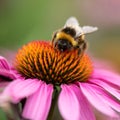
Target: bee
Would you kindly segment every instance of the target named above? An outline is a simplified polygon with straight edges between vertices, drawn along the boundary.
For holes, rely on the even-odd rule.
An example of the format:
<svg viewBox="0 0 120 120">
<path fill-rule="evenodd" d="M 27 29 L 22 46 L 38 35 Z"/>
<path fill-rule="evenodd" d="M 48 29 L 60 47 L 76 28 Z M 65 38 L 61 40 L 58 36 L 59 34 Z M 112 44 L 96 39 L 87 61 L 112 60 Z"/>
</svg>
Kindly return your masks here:
<svg viewBox="0 0 120 120">
<path fill-rule="evenodd" d="M 66 22 L 64 26 L 64 27 L 59 30 L 58 30 L 53 34 L 52 43 L 53 47 L 57 49 L 62 52 L 67 51 L 73 50 L 74 49 L 78 49 L 78 54 L 79 54 L 83 53 L 86 49 L 87 47 L 87 43 L 85 39 L 85 34 L 93 32 L 97 30 L 99 28 L 90 26 L 85 26 L 81 27 L 78 22 L 76 18 L 74 17 L 70 17 Z"/>
</svg>

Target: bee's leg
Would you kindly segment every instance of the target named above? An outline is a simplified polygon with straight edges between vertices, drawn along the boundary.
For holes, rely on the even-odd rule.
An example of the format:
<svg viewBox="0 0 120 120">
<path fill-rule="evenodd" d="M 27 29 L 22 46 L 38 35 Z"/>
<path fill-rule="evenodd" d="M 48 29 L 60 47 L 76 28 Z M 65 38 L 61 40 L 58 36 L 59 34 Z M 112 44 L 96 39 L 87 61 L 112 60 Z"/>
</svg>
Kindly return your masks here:
<svg viewBox="0 0 120 120">
<path fill-rule="evenodd" d="M 84 41 L 83 46 L 83 51 L 85 51 L 86 50 L 88 46 L 86 41 Z"/>
<path fill-rule="evenodd" d="M 82 50 L 79 48 L 78 49 L 78 55 L 80 55 Z"/>
<path fill-rule="evenodd" d="M 84 52 L 87 48 L 87 43 L 85 41 L 81 41 L 78 47 L 78 53 L 79 55 L 84 53 Z"/>
<path fill-rule="evenodd" d="M 53 33 L 52 38 L 52 46 L 54 43 L 54 41 L 56 37 L 57 31 Z"/>
</svg>

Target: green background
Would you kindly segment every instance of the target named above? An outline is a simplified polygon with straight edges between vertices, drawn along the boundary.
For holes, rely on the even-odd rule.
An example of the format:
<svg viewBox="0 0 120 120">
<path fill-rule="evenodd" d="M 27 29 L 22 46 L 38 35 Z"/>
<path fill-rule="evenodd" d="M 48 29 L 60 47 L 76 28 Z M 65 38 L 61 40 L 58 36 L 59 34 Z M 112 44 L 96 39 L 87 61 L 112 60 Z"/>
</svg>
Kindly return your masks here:
<svg viewBox="0 0 120 120">
<path fill-rule="evenodd" d="M 114 11 L 110 14 L 110 8 L 108 9 L 106 5 L 109 5 L 109 1 L 105 0 L 102 0 L 104 5 L 104 1 L 108 10 L 107 10 L 103 11 L 101 5 L 101 9 L 98 15 L 97 11 L 99 4 L 96 3 L 97 5 L 92 7 L 92 3 L 94 5 L 95 1 L 96 0 L 59 0 L 61 1 L 55 0 L 48 0 L 50 1 L 44 0 L 0 0 L 0 54 L 6 57 L 10 60 L 11 60 L 14 53 L 16 52 L 18 48 L 32 40 L 51 40 L 52 35 L 54 31 L 55 31 L 63 26 L 67 18 L 71 16 L 76 16 L 79 21 L 82 27 L 84 25 L 89 25 L 98 26 L 99 30 L 99 31 L 85 37 L 89 41 L 89 46 L 88 50 L 94 57 L 110 61 L 112 63 L 113 63 L 117 70 L 120 71 L 120 57 L 119 53 L 120 49 L 120 24 L 115 21 L 114 21 L 110 23 L 109 14 L 115 18 L 118 17 Z M 0 120 L 5 120 L 5 118 L 4 113 L 0 111 Z M 98 17 L 100 18 L 96 17 L 100 14 L 104 16 Z M 92 13 L 90 10 L 94 8 L 94 9 Z M 106 15 L 108 15 L 108 19 L 107 17 L 105 18 Z M 110 3 L 112 4 L 110 5 L 114 4 L 116 3 Z M 117 9 L 116 6 L 115 9 Z M 120 9 L 117 10 L 120 11 Z M 111 8 L 112 10 L 112 5 Z"/>
</svg>

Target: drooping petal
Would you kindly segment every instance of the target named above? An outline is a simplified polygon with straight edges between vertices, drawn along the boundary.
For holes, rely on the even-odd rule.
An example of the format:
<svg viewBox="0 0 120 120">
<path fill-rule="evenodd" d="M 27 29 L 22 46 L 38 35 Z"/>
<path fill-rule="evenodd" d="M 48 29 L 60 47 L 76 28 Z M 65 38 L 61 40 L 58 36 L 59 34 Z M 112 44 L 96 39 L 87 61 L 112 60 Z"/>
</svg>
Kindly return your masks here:
<svg viewBox="0 0 120 120">
<path fill-rule="evenodd" d="M 107 81 L 102 82 L 104 81 L 97 79 L 92 79 L 88 81 L 90 81 L 90 82 L 99 86 L 104 89 L 115 97 L 120 100 L 120 86 L 119 88 L 114 86 L 115 85 L 111 83 L 111 84 L 105 82 Z"/>
<path fill-rule="evenodd" d="M 16 80 L 9 84 L 6 88 L 3 94 L 5 94 L 11 96 L 12 103 L 13 102 L 17 102 L 23 98 L 25 98 L 29 96 L 35 92 L 36 92 L 39 87 L 41 83 L 42 82 L 36 79 L 27 79 L 25 80 Z"/>
<path fill-rule="evenodd" d="M 62 88 L 59 98 L 58 103 L 60 112 L 65 120 L 89 120 L 87 119 L 91 120 L 95 120 L 95 118 L 88 102 L 82 93 L 82 92 L 77 86 L 73 85 L 63 85 L 61 86 Z"/>
<path fill-rule="evenodd" d="M 116 114 L 116 112 L 111 108 L 111 106 L 105 102 L 103 101 L 107 101 L 105 100 L 107 97 L 102 92 L 98 92 L 99 91 L 99 88 L 96 88 L 96 89 L 93 86 L 91 86 L 91 84 L 88 84 L 88 83 L 79 83 L 80 84 L 81 89 L 86 97 L 89 101 L 97 109 L 103 113 L 109 116 L 111 116 L 111 117 L 118 117 L 118 115 Z M 118 103 L 116 103 L 117 105 L 115 105 L 117 107 L 119 106 Z M 111 98 L 108 98 L 108 99 L 111 99 Z M 96 89 L 98 89 L 97 91 Z M 113 103 L 113 102 L 112 103 Z M 118 105 L 118 106 L 117 106 Z"/>
<path fill-rule="evenodd" d="M 31 120 L 46 120 L 46 119 L 48 115 L 52 99 L 53 87 L 51 84 L 42 83 L 38 90 L 32 95 L 28 97 L 28 98 L 25 105 L 23 113 L 23 117 L 24 117 Z"/>
<path fill-rule="evenodd" d="M 16 76 L 12 71 L 3 69 L 0 69 L 0 77 L 2 81 L 9 81 L 13 80 L 17 78 L 17 74 Z"/>
<path fill-rule="evenodd" d="M 8 63 L 6 59 L 4 57 L 0 56 L 0 81 L 11 81 L 11 80 L 16 78 L 16 76 L 12 70 L 11 72 L 11 67 Z"/>
<path fill-rule="evenodd" d="M 7 61 L 4 57 L 0 56 L 0 69 L 4 69 L 9 70 L 10 68 L 10 66 Z"/>
<path fill-rule="evenodd" d="M 91 77 L 91 78 L 95 79 L 99 79 L 105 81 L 106 81 L 115 85 L 119 87 L 120 87 L 120 76 L 119 75 L 109 71 L 101 69 L 95 69 Z"/>
</svg>

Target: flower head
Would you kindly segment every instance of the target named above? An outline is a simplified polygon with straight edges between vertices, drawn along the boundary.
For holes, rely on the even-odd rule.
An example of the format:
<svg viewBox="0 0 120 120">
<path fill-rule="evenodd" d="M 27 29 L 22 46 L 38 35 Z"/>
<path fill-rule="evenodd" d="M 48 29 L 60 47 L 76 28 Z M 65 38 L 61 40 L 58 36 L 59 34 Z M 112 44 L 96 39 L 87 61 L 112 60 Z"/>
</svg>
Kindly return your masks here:
<svg viewBox="0 0 120 120">
<path fill-rule="evenodd" d="M 92 64 L 88 56 L 85 54 L 82 56 L 78 55 L 78 51 L 76 50 L 74 50 L 70 52 L 65 52 L 61 54 L 61 52 L 53 48 L 53 46 L 48 42 L 34 41 L 30 43 L 22 47 L 24 48 L 20 49 L 16 57 L 15 63 L 15 67 L 19 73 L 23 75 L 26 78 L 36 78 L 46 82 L 47 83 L 55 84 L 60 84 L 67 83 L 65 84 L 72 83 L 78 81 L 86 81 L 90 75 L 92 71 Z"/>
</svg>

